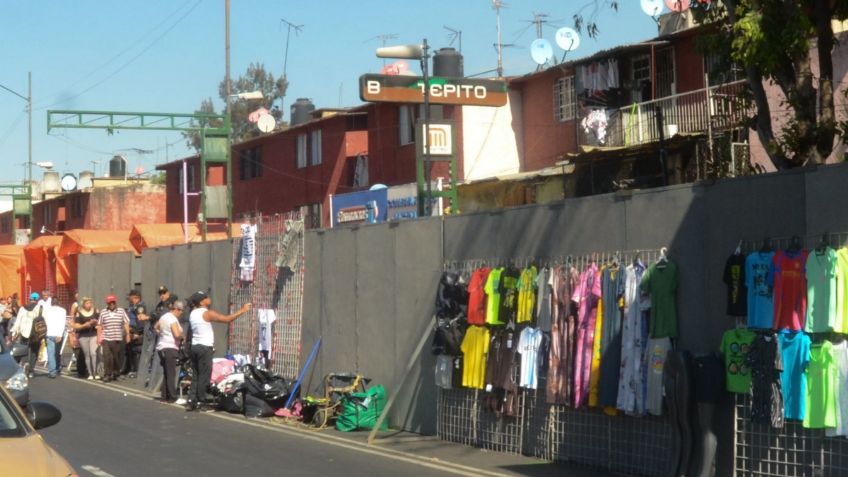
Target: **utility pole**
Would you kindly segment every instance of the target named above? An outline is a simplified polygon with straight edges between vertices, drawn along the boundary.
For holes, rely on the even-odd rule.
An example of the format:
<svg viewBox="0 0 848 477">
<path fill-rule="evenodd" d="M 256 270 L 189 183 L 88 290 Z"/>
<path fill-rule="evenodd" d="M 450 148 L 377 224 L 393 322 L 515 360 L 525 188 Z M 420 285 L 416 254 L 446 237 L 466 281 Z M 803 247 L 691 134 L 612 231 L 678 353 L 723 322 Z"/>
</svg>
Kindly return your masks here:
<svg viewBox="0 0 848 477">
<path fill-rule="evenodd" d="M 30 184 L 32 180 L 32 108 L 32 99 L 31 70 L 28 74 L 28 94 L 26 99 L 27 101 L 28 123 L 28 150 L 27 173 L 27 183 Z"/>
<path fill-rule="evenodd" d="M 290 41 L 290 34 L 293 28 L 295 30 L 296 36 L 300 33 L 304 25 L 302 24 L 297 25 L 285 19 L 281 19 L 282 23 L 286 24 L 287 28 L 286 41 L 284 53 L 283 78 L 287 83 L 287 63 L 288 53 Z M 280 106 L 281 112 L 284 111 L 284 105 L 285 91 L 284 91 L 281 98 L 281 102 Z"/>
<path fill-rule="evenodd" d="M 497 78 L 503 78 L 503 70 L 502 53 L 503 47 L 501 30 L 500 9 L 509 6 L 502 0 L 492 0 L 492 5 L 496 12 L 497 28 L 497 42 L 496 46 L 497 52 Z"/>
<path fill-rule="evenodd" d="M 541 39 L 543 36 L 543 25 L 548 21 L 544 19 L 550 15 L 546 14 L 540 14 L 534 13 L 534 19 L 532 22 L 536 27 L 536 34 L 538 39 Z"/>
</svg>

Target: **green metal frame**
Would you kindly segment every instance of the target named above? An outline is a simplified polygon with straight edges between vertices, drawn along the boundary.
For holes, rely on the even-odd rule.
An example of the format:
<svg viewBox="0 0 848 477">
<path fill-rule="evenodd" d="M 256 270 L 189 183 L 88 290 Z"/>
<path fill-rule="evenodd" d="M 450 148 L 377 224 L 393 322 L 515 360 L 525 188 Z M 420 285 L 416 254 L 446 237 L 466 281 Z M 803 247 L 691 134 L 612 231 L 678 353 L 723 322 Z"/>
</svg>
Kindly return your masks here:
<svg viewBox="0 0 848 477">
<path fill-rule="evenodd" d="M 29 183 L 24 185 L 0 185 L 0 196 L 9 196 L 12 198 L 11 221 L 11 228 L 13 243 L 16 241 L 17 217 L 21 216 L 25 216 L 29 217 L 29 223 L 30 239 L 33 234 L 32 229 L 33 225 L 32 216 L 32 188 Z M 25 200 L 28 205 L 28 213 L 17 213 L 16 202 Z"/>
<path fill-rule="evenodd" d="M 207 233 L 207 202 L 206 163 L 224 163 L 226 169 L 227 203 L 227 225 L 228 237 L 232 238 L 232 170 L 231 157 L 232 131 L 230 114 L 189 113 L 166 113 L 68 110 L 47 110 L 47 130 L 59 128 L 94 129 L 104 129 L 110 132 L 117 130 L 147 130 L 192 131 L 201 132 L 201 182 L 203 189 L 201 193 L 201 212 L 203 216 L 201 223 L 202 236 L 205 242 Z M 219 147 L 214 151 L 206 151 L 204 145 L 209 138 L 219 138 L 226 137 L 225 153 L 221 155 Z"/>
<path fill-rule="evenodd" d="M 429 163 L 445 162 L 449 163 L 450 176 L 449 180 L 450 190 L 430 190 L 429 195 L 427 189 L 425 168 L 429 166 L 423 152 L 423 132 L 421 131 L 423 122 L 419 120 L 416 124 L 415 129 L 416 151 L 416 179 L 418 195 L 417 204 L 419 217 L 424 216 L 426 209 L 425 202 L 441 197 L 449 200 L 450 214 L 455 215 L 460 213 L 457 189 L 457 174 L 458 170 L 456 148 L 456 127 L 451 128 L 452 143 L 454 147 L 454 153 L 449 156 L 430 156 Z M 442 120 L 436 120 L 436 124 L 454 124 L 454 121 Z"/>
</svg>

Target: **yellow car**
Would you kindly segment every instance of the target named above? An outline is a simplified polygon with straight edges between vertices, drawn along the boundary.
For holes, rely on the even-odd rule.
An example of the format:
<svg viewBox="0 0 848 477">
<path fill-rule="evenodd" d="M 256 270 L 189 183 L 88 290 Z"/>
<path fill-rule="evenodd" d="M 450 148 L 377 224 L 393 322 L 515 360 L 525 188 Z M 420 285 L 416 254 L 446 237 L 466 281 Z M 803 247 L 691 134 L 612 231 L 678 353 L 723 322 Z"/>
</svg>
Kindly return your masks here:
<svg viewBox="0 0 848 477">
<path fill-rule="evenodd" d="M 61 477 L 78 476 L 66 460 L 48 445 L 35 430 L 55 425 L 61 418 L 61 412 L 54 405 L 44 402 L 30 402 L 25 412 L 18 406 L 5 388 L 0 385 L 0 476 Z"/>
</svg>

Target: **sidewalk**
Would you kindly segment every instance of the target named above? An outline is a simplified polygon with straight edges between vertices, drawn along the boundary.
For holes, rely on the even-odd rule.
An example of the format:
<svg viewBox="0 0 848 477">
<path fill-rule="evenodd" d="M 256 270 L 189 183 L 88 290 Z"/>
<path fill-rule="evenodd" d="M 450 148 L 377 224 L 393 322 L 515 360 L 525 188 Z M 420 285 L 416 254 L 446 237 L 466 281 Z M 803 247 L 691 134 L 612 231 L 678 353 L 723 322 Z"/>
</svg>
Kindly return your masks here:
<svg viewBox="0 0 848 477">
<path fill-rule="evenodd" d="M 368 432 L 343 433 L 333 428 L 328 428 L 320 430 L 295 423 L 291 423 L 279 418 L 246 418 L 240 415 L 221 412 L 208 413 L 208 415 L 297 434 L 313 439 L 317 437 L 328 442 L 335 442 L 372 451 L 377 450 L 381 452 L 413 459 L 430 464 L 437 463 L 444 465 L 445 469 L 458 474 L 487 476 L 568 477 L 610 477 L 614 474 L 565 463 L 554 463 L 531 457 L 493 452 L 441 440 L 434 436 L 427 436 L 396 430 L 380 432 L 372 446 L 367 443 Z M 154 396 L 133 386 L 127 381 L 119 381 L 106 384 L 96 381 L 86 381 L 63 373 L 62 378 L 78 380 L 87 384 L 109 388 L 145 399 L 154 399 Z"/>
</svg>

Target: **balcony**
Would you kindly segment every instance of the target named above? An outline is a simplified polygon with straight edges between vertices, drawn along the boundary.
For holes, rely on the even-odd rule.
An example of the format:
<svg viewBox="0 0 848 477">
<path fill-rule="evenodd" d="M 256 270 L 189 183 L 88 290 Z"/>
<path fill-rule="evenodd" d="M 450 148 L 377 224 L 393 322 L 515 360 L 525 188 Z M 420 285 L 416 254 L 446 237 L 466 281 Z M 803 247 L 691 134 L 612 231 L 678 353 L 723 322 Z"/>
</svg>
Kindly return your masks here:
<svg viewBox="0 0 848 477">
<path fill-rule="evenodd" d="M 659 134 L 656 110 L 662 110 L 666 138 L 679 134 L 707 134 L 710 130 L 717 131 L 738 127 L 750 113 L 749 102 L 744 98 L 745 81 L 736 81 L 699 90 L 674 95 L 617 109 L 588 111 L 578 126 L 578 145 L 610 147 L 628 147 L 659 141 Z"/>
</svg>

